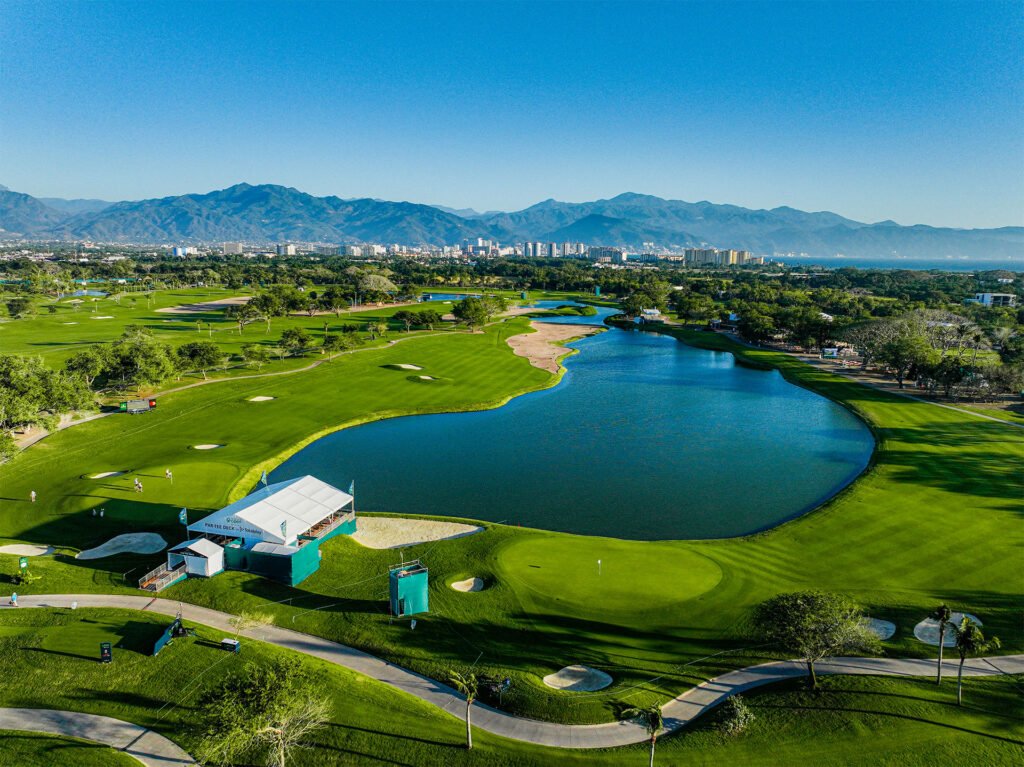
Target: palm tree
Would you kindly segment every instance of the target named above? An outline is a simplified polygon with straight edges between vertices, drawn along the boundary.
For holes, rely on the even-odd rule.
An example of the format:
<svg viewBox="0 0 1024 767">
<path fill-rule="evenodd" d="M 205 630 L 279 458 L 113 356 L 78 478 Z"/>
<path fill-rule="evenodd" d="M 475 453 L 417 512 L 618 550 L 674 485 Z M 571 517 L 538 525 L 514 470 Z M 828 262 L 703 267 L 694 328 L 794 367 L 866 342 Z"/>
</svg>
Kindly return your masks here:
<svg viewBox="0 0 1024 767">
<path fill-rule="evenodd" d="M 929 617 L 939 623 L 938 657 L 936 684 L 941 684 L 944 641 L 944 635 L 948 624 L 951 619 L 951 610 L 944 602 L 934 609 Z"/>
<path fill-rule="evenodd" d="M 1000 640 L 996 637 L 986 640 L 979 626 L 968 617 L 964 616 L 959 625 L 953 624 L 953 629 L 956 636 L 956 646 L 960 656 L 958 671 L 957 704 L 962 706 L 962 681 L 964 664 L 968 656 L 982 655 L 1001 646 Z"/>
<path fill-rule="evenodd" d="M 471 673 L 463 675 L 453 670 L 449 672 L 449 682 L 466 698 L 466 712 L 465 716 L 466 726 L 467 749 L 472 749 L 471 716 L 471 708 L 478 692 L 478 682 L 475 674 Z"/>
<path fill-rule="evenodd" d="M 647 731 L 650 737 L 649 767 L 653 767 L 657 737 L 664 727 L 664 721 L 661 706 L 657 703 L 644 707 L 633 707 L 625 709 L 622 713 L 622 719 L 638 719 Z"/>
</svg>

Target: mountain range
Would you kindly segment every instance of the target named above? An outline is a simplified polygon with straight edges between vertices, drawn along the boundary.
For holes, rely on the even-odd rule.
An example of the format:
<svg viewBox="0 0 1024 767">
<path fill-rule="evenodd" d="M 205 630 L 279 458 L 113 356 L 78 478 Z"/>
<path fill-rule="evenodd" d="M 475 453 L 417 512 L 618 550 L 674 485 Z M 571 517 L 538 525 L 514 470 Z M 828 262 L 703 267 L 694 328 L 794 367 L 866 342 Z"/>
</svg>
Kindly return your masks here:
<svg viewBox="0 0 1024 767">
<path fill-rule="evenodd" d="M 996 258 L 1024 256 L 1024 227 L 968 229 L 899 225 L 891 221 L 868 224 L 827 212 L 806 212 L 787 207 L 759 210 L 707 202 L 693 203 L 634 193 L 583 203 L 568 203 L 550 199 L 516 212 L 488 212 L 365 198 L 315 197 L 288 186 L 240 184 L 208 193 L 123 202 L 41 198 L 0 188 L 0 239 L 73 240 L 132 243 L 206 243 L 236 241 L 258 244 L 291 241 L 339 243 L 377 242 L 416 245 L 456 244 L 481 237 L 508 243 L 525 241 L 575 241 L 637 249 L 650 242 L 660 249 L 705 246 L 745 249 L 761 254 L 795 252 L 824 257 L 839 254 L 863 258 L 898 256 L 909 258 L 963 257 Z"/>
</svg>

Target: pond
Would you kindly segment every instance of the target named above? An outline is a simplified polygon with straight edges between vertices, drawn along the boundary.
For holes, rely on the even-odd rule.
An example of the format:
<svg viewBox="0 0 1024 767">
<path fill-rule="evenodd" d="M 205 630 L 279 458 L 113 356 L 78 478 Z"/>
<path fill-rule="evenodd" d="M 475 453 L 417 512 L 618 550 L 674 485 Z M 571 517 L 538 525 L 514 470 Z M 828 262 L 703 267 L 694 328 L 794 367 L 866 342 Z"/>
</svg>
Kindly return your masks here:
<svg viewBox="0 0 1024 767">
<path fill-rule="evenodd" d="M 665 335 L 612 329 L 571 344 L 580 352 L 564 361 L 567 372 L 557 387 L 521 396 L 495 411 L 401 417 L 335 432 L 306 447 L 272 473 L 273 482 L 309 473 L 345 489 L 356 478 L 357 508 L 376 511 L 458 516 L 575 533 L 633 539 L 702 539 L 735 536 L 765 530 L 814 508 L 853 480 L 868 464 L 874 440 L 864 424 L 841 406 L 785 381 L 779 373 L 740 367 L 731 354 L 696 349 Z M 598 324 L 611 310 L 600 309 L 597 317 L 559 317 L 560 322 Z M 566 302 L 540 302 L 543 307 Z"/>
</svg>

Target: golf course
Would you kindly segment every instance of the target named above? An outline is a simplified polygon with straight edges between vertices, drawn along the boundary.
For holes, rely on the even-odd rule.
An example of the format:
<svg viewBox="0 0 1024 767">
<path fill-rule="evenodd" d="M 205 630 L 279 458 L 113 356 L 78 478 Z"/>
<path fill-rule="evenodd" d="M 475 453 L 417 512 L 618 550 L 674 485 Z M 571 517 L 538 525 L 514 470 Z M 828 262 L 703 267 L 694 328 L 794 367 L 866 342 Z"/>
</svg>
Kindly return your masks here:
<svg viewBox="0 0 1024 767">
<path fill-rule="evenodd" d="M 500 701 L 484 701 L 517 716 L 569 725 L 615 722 L 625 707 L 661 704 L 713 676 L 785 656 L 753 634 L 754 607 L 777 594 L 814 588 L 844 594 L 897 629 L 882 645 L 886 658 L 934 658 L 935 648 L 915 640 L 913 628 L 941 602 L 977 616 L 1007 654 L 1024 652 L 1021 511 L 1024 432 L 1016 425 L 893 395 L 832 374 L 781 352 L 746 348 L 719 334 L 665 327 L 680 343 L 726 353 L 845 407 L 865 423 L 875 438 L 874 454 L 862 475 L 820 507 L 762 533 L 718 540 L 624 540 L 463 519 L 456 508 L 444 519 L 483 526 L 480 533 L 393 550 L 366 548 L 343 534 L 323 544 L 321 568 L 295 588 L 240 571 L 182 581 L 158 597 L 231 613 L 259 612 L 278 626 L 345 644 L 441 682 L 453 668 L 511 681 Z M 53 546 L 54 554 L 30 558 L 31 582 L 17 587 L 20 597 L 50 594 L 140 594 L 136 581 L 165 555 L 124 553 L 87 561 L 74 556 L 125 533 L 156 533 L 173 545 L 185 537 L 177 515 L 185 507 L 192 521 L 248 494 L 266 473 L 325 434 L 381 418 L 499 408 L 515 396 L 570 383 L 513 354 L 507 339 L 532 331 L 528 315 L 496 319 L 478 332 L 390 330 L 386 339 L 313 365 L 300 358 L 285 359 L 264 374 L 240 368 L 219 372 L 210 383 L 157 395 L 158 408 L 137 416 L 114 414 L 57 431 L 0 466 L 0 543 Z M 1017 764 L 1024 755 L 1020 679 L 998 676 L 966 680 L 965 708 L 955 707 L 955 686 L 926 679 L 838 676 L 824 679 L 818 695 L 793 680 L 748 694 L 756 721 L 741 737 L 723 737 L 710 714 L 663 742 L 658 758 L 669 764 L 927 764 L 939 750 L 946 760 Z M 215 648 L 222 634 L 206 628 L 149 658 L 145 648 L 168 621 L 136 610 L 0 610 L 0 672 L 5 680 L 0 706 L 56 708 L 106 714 L 152 728 L 189 750 L 197 742 L 189 717 L 203 691 L 233 665 L 289 653 L 251 640 L 237 658 Z M 619 764 L 646 759 L 645 745 L 589 752 L 549 749 L 480 732 L 473 752 L 461 751 L 460 711 L 445 711 L 353 672 L 303 657 L 331 700 L 333 725 L 315 736 L 318 763 Z M 198 335 L 194 318 L 174 324 L 141 299 L 132 308 L 101 306 L 111 320 L 90 320 L 84 310 L 0 326 L 3 351 L 37 354 L 56 365 L 78 345 L 112 339 L 126 324 L 152 324 L 158 333 Z M 411 625 L 388 617 L 388 569 L 400 559 L 421 559 L 430 569 L 430 611 Z M 609 674 L 613 683 L 598 692 L 566 692 L 547 687 L 542 678 L 575 663 Z M 20 736 L 21 764 L 59 764 L 51 738 Z M 234 324 L 214 312 L 206 320 L 215 340 L 241 345 L 263 332 L 255 325 L 231 335 Z M 58 749 L 67 763 L 90 764 L 95 746 L 67 741 Z M 99 641 L 114 641 L 116 674 L 94 662 Z M 19 556 L 0 554 L 0 577 L 10 585 L 19 568 Z M 317 329 L 335 317 L 276 319 Z M 217 291 L 160 298 L 160 301 L 211 300 Z M 480 578 L 482 591 L 458 592 L 450 584 Z M 425 385 L 402 366 L 412 366 L 445 385 Z M 389 467 L 386 450 L 375 459 Z"/>
</svg>

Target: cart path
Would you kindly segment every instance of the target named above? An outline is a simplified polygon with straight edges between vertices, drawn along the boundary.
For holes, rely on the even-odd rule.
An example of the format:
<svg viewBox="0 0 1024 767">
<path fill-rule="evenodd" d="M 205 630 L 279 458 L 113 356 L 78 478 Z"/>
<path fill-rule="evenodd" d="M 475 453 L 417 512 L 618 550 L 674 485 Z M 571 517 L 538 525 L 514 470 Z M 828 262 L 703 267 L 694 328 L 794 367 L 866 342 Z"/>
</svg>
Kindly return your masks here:
<svg viewBox="0 0 1024 767">
<path fill-rule="evenodd" d="M 191 756 L 170 740 L 142 726 L 111 717 L 78 712 L 44 709 L 20 708 L 0 708 L 0 730 L 43 733 L 80 739 L 107 745 L 132 757 L 147 767 L 174 767 L 196 764 Z"/>
<path fill-rule="evenodd" d="M 271 625 L 240 632 L 243 636 L 309 655 L 363 674 L 419 698 L 461 718 L 464 711 L 464 698 L 446 685 L 356 649 L 323 638 Z M 474 726 L 500 736 L 544 746 L 571 748 L 604 748 L 628 745 L 648 741 L 647 731 L 635 722 L 617 722 L 589 725 L 566 725 L 517 717 L 477 702 L 473 707 L 472 719 Z M 686 691 L 663 706 L 665 732 L 676 731 L 735 694 L 767 684 L 806 676 L 805 664 L 795 661 L 778 661 L 731 671 Z M 183 619 L 235 634 L 230 624 L 231 614 L 207 608 L 149 596 L 85 594 L 20 596 L 19 606 L 68 608 L 73 600 L 81 607 L 137 609 L 173 617 L 181 610 Z M 931 676 L 937 670 L 933 659 L 860 658 L 835 658 L 815 664 L 818 675 L 843 674 L 903 676 Z M 1024 673 L 1024 654 L 969 659 L 964 669 L 965 677 Z M 943 666 L 946 674 L 956 675 L 956 661 L 947 659 Z"/>
</svg>

